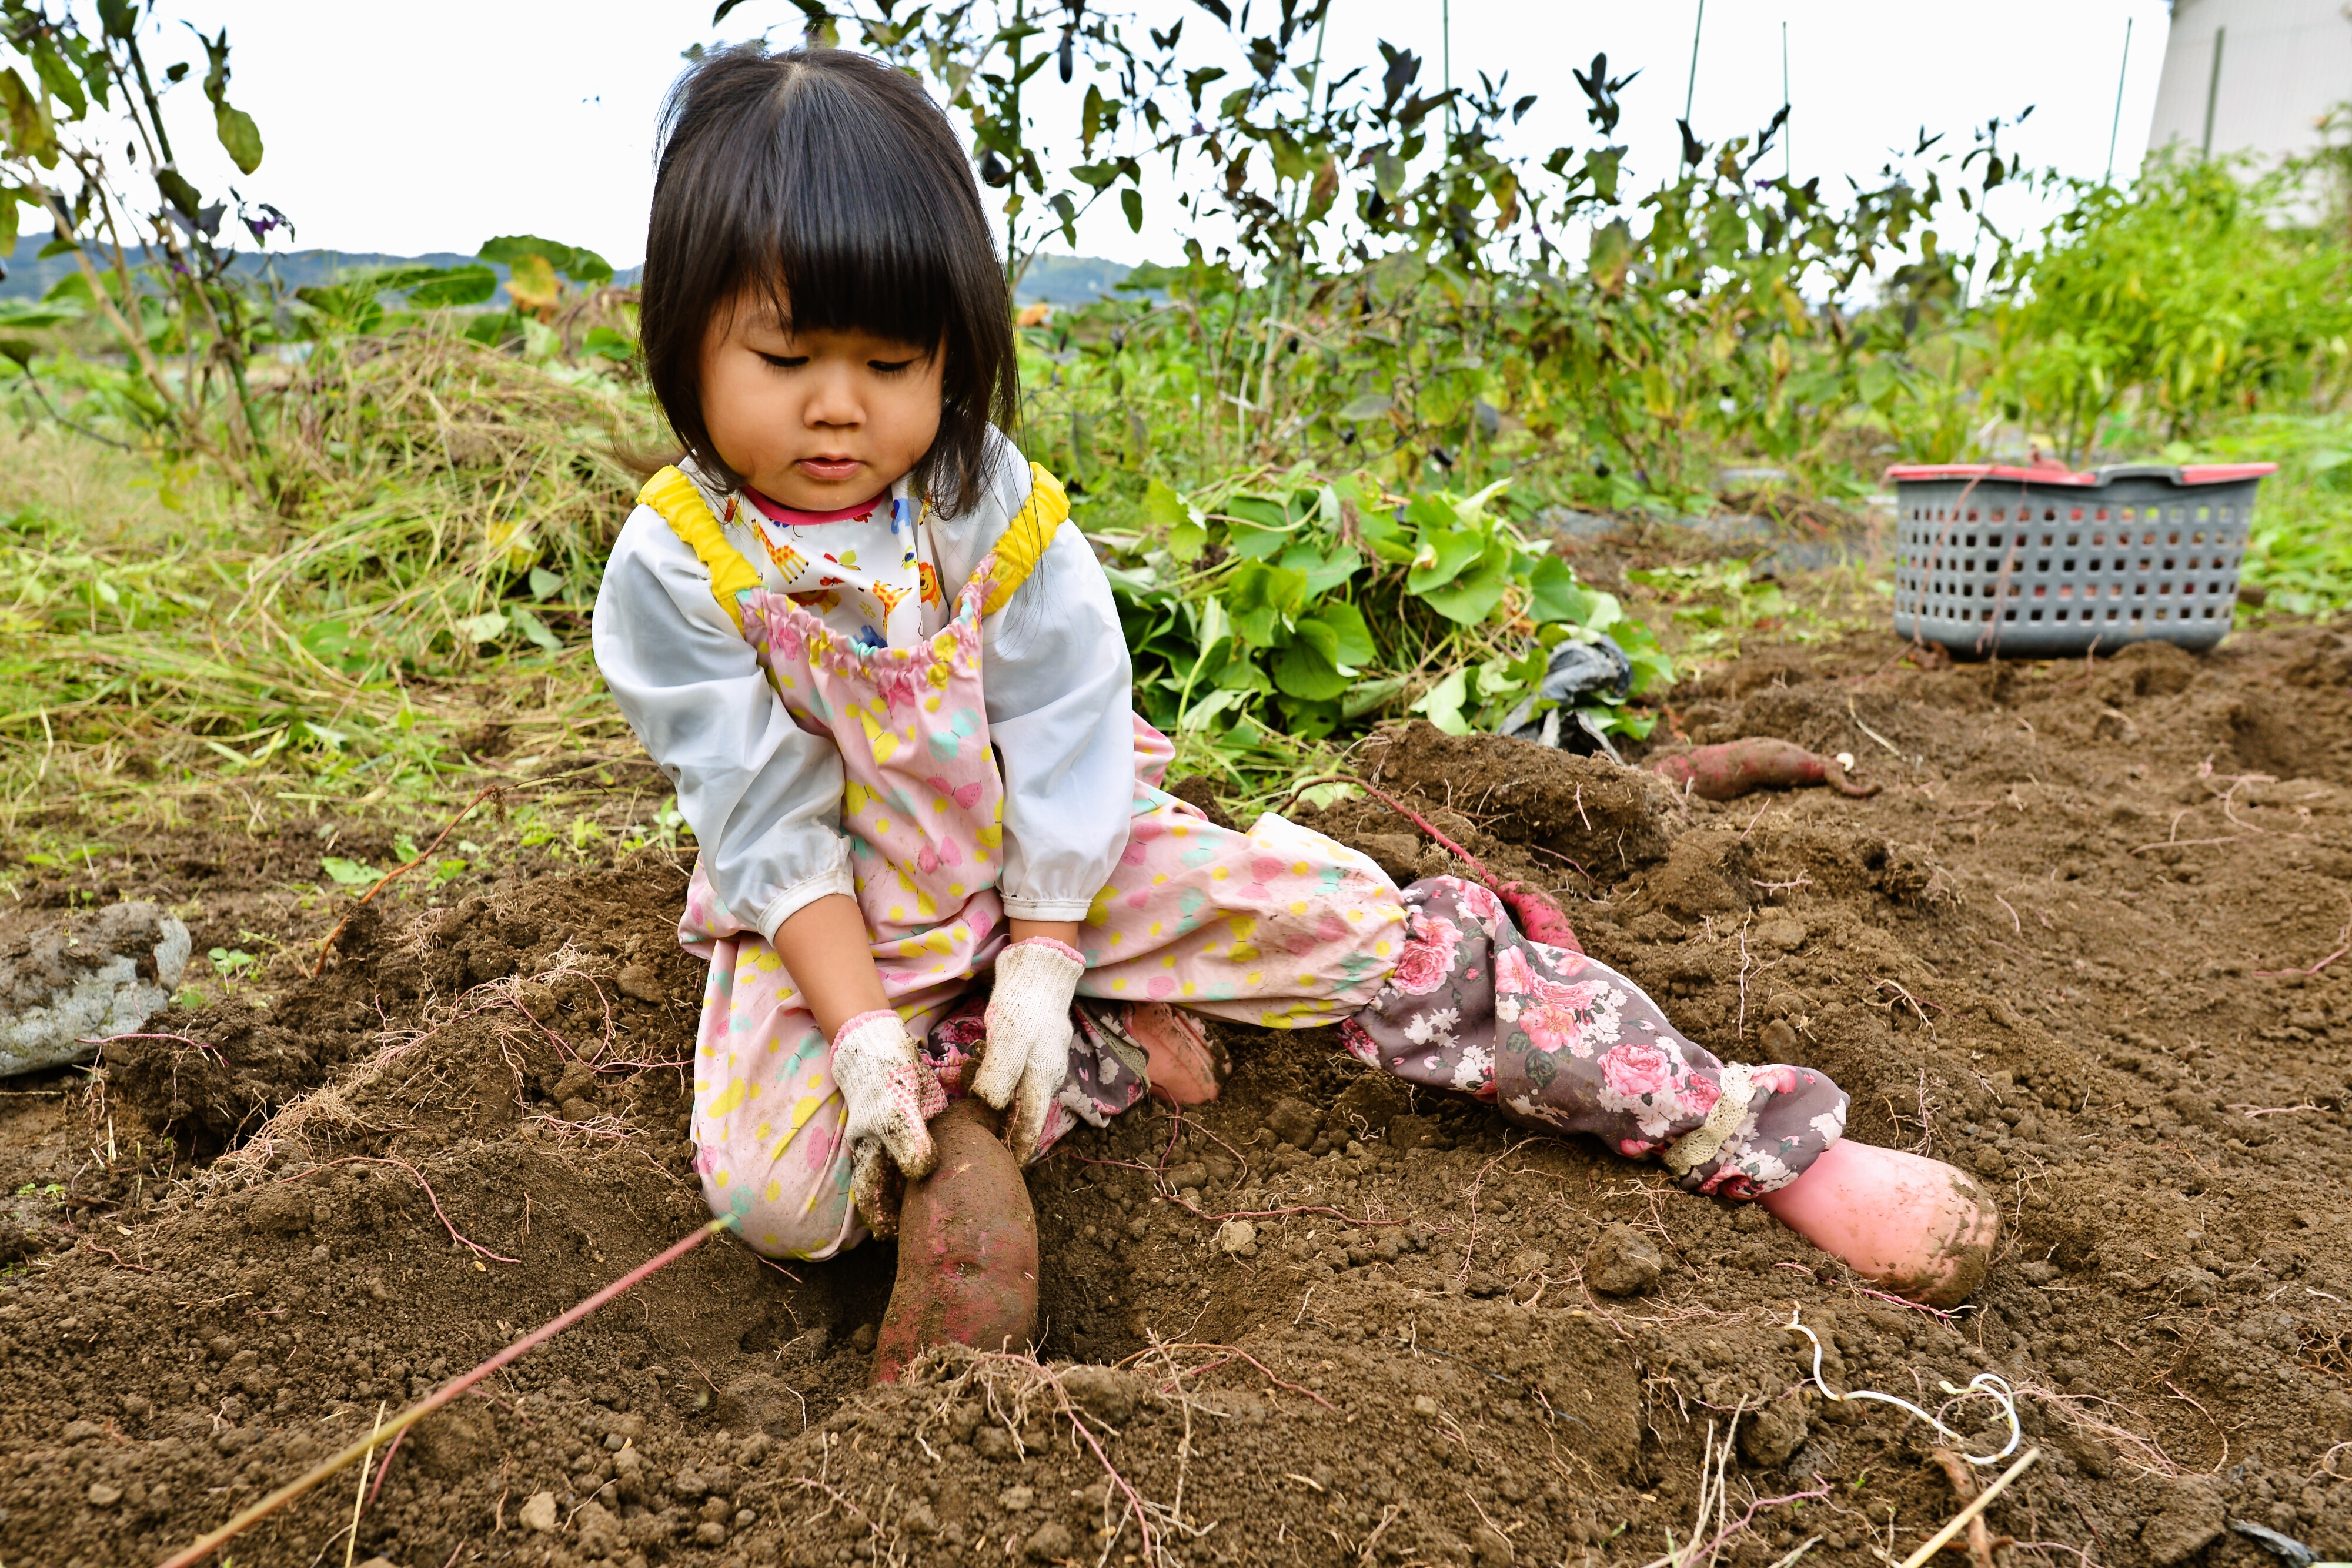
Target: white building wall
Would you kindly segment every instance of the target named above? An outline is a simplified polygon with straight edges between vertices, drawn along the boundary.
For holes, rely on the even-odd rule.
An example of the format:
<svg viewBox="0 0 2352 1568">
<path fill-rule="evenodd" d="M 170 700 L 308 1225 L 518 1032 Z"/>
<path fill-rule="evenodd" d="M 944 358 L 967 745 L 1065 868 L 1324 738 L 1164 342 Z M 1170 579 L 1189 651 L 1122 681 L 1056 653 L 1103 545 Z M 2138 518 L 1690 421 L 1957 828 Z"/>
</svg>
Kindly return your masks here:
<svg viewBox="0 0 2352 1568">
<path fill-rule="evenodd" d="M 2352 19 L 2344 0 L 2175 0 L 2149 138 L 2151 152 L 2175 141 L 2191 153 L 2205 145 L 2209 97 L 2211 108 L 2210 151 L 2216 154 L 2247 152 L 2267 160 L 2309 152 L 2320 143 L 2318 121 L 2332 109 L 2352 99 Z M 2218 32 L 2221 37 L 2221 68 L 2217 81 L 2213 68 Z"/>
</svg>

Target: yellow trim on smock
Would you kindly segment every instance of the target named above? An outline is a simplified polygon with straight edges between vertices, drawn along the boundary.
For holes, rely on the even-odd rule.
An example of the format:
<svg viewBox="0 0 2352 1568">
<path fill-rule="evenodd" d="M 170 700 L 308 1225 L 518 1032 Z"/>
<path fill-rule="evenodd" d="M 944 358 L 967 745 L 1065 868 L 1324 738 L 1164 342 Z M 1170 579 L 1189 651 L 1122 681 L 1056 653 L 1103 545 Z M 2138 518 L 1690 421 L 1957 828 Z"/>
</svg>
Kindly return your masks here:
<svg viewBox="0 0 2352 1568">
<path fill-rule="evenodd" d="M 640 504 L 651 507 L 695 552 L 710 574 L 713 597 L 741 632 L 744 621 L 738 596 L 762 586 L 759 572 L 726 538 L 722 528 L 694 484 L 676 466 L 666 466 L 646 482 L 637 497 Z"/>
<path fill-rule="evenodd" d="M 652 507 L 695 552 L 710 575 L 714 598 L 740 632 L 744 622 L 738 596 L 763 585 L 759 572 L 727 539 L 720 525 L 694 484 L 677 467 L 667 465 L 645 484 L 636 499 Z M 1029 498 L 994 549 L 995 568 L 982 607 L 983 613 L 997 612 L 1034 571 L 1069 513 L 1067 495 L 1059 481 L 1041 465 L 1032 462 L 1033 490 Z"/>
<path fill-rule="evenodd" d="M 996 570 L 982 606 L 983 613 L 997 612 L 1034 570 L 1070 511 L 1068 498 L 1060 482 L 1041 465 L 1032 462 L 1033 489 L 1030 498 L 995 547 Z"/>
</svg>

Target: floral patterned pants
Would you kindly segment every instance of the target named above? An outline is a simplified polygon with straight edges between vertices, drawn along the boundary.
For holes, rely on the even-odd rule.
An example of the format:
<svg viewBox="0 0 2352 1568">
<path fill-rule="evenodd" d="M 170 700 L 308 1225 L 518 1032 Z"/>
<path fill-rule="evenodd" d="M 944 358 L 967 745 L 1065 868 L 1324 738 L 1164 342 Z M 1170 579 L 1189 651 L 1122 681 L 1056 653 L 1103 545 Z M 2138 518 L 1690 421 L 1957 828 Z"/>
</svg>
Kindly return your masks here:
<svg viewBox="0 0 2352 1568">
<path fill-rule="evenodd" d="M 1421 880 L 1403 892 L 1408 936 L 1401 958 L 1374 1001 L 1339 1026 L 1349 1050 L 1366 1063 L 1421 1086 L 1471 1092 L 1521 1124 L 1592 1134 L 1625 1156 L 1662 1155 L 1687 1190 L 1748 1199 L 1790 1184 L 1843 1133 L 1848 1097 L 1824 1075 L 1800 1067 L 1727 1065 L 1674 1030 L 1653 1001 L 1633 983 L 1594 959 L 1524 938 L 1492 892 L 1454 877 Z"/>
<path fill-rule="evenodd" d="M 1848 1097 L 1822 1073 L 1796 1066 L 1727 1064 L 1675 1030 L 1639 987 L 1593 958 L 1525 939 L 1494 894 L 1476 883 L 1444 875 L 1417 882 L 1402 893 L 1407 936 L 1395 965 L 1372 1001 L 1339 1024 L 1343 1043 L 1362 1062 L 1423 1087 L 1468 1092 L 1519 1124 L 1595 1136 L 1621 1155 L 1664 1157 L 1688 1191 L 1749 1199 L 1793 1182 L 1843 1130 Z M 1150 1091 L 1141 1051 L 1124 1031 L 1124 1008 L 1085 999 L 1075 1006 L 1070 1073 L 1040 1152 L 1080 1120 L 1098 1127 L 1140 1102 Z M 925 1051 L 951 1095 L 985 1044 L 985 996 L 970 999 L 930 1030 Z"/>
</svg>

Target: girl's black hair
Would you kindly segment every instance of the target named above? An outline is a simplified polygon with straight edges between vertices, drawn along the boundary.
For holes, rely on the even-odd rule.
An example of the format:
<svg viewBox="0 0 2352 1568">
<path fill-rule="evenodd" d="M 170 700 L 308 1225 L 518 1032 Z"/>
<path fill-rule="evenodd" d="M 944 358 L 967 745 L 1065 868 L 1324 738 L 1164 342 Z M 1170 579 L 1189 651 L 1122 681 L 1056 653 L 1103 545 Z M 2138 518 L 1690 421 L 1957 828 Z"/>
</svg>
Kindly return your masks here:
<svg viewBox="0 0 2352 1568">
<path fill-rule="evenodd" d="M 640 345 L 647 382 L 681 444 L 707 475 L 724 485 L 742 483 L 713 449 L 700 398 L 699 370 L 707 332 L 725 310 L 764 295 L 791 329 L 859 330 L 942 351 L 942 419 L 937 439 L 918 466 L 915 478 L 947 516 L 965 510 L 982 493 L 990 425 L 1008 426 L 1015 416 L 1018 382 L 1008 291 L 974 178 L 949 120 L 912 78 L 867 57 L 844 49 L 796 48 L 772 56 L 757 42 L 708 54 L 678 80 L 665 103 L 641 289 Z"/>
</svg>

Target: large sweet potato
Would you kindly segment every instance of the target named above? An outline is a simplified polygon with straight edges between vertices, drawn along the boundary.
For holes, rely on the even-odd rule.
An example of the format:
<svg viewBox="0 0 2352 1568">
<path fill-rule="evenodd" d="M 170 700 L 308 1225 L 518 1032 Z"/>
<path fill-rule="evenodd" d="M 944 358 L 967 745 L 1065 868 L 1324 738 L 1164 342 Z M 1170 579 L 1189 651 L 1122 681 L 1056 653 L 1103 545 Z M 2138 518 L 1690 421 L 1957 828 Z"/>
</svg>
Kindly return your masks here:
<svg viewBox="0 0 2352 1568">
<path fill-rule="evenodd" d="M 874 1373 L 876 1382 L 896 1383 L 912 1358 L 928 1346 L 950 1341 L 988 1351 L 1027 1348 L 1037 1325 L 1039 1255 L 1035 1218 L 1021 1168 L 994 1129 L 998 1114 L 975 1098 L 958 1100 L 929 1124 L 939 1149 L 939 1164 L 931 1176 L 908 1186 L 901 1207 L 898 1274 L 877 1338 Z"/>
</svg>

